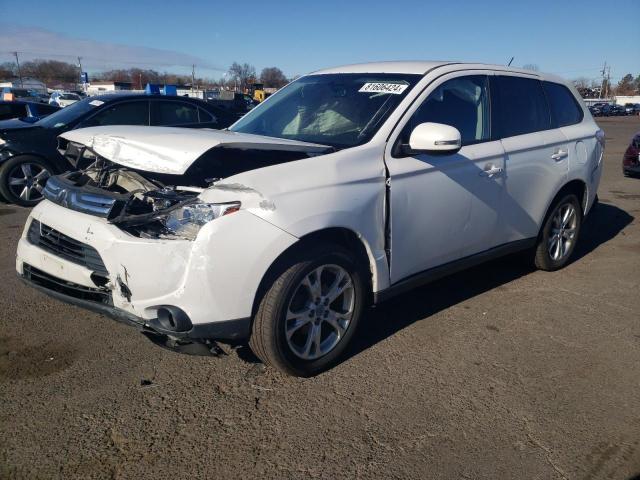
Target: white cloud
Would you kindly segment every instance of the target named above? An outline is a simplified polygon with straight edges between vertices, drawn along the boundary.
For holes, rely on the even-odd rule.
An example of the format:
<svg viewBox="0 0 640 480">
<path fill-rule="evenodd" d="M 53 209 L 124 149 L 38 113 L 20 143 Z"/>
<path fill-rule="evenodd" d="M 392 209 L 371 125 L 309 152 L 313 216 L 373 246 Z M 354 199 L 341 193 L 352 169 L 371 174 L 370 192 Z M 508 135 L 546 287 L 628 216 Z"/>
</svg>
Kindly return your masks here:
<svg viewBox="0 0 640 480">
<path fill-rule="evenodd" d="M 190 68 L 193 63 L 197 69 L 223 71 L 227 70 L 202 58 L 176 51 L 153 48 L 112 43 L 76 38 L 60 33 L 40 28 L 0 24 L 0 57 L 4 60 L 10 60 L 11 52 L 17 51 L 24 60 L 39 58 L 56 59 L 76 63 L 78 56 L 82 57 L 83 68 L 91 70 L 103 70 L 121 67 L 126 68 L 134 66 L 163 70 L 175 67 Z"/>
</svg>

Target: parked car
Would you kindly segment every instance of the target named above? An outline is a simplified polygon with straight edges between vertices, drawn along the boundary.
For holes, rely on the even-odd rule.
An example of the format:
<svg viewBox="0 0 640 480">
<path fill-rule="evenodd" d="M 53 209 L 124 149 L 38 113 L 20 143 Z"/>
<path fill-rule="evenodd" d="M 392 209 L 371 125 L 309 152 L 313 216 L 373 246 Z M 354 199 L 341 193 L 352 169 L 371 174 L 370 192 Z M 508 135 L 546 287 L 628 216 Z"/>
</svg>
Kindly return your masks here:
<svg viewBox="0 0 640 480">
<path fill-rule="evenodd" d="M 6 94 L 10 94 L 12 100 L 17 100 L 33 102 L 42 103 L 47 103 L 42 101 L 42 95 L 35 91 L 22 88 L 6 87 L 2 87 L 2 95 L 0 96 L 0 100 L 6 100 Z"/>
<path fill-rule="evenodd" d="M 177 350 L 202 346 L 206 352 L 215 349 L 216 341 L 247 341 L 259 359 L 291 375 L 310 376 L 333 366 L 355 335 L 369 301 L 379 302 L 447 274 L 508 253 L 527 250 L 540 270 L 556 270 L 568 264 L 580 235 L 583 220 L 594 203 L 601 174 L 604 136 L 573 87 L 555 76 L 501 66 L 434 62 L 385 62 L 328 69 L 296 79 L 224 131 L 191 130 L 112 126 L 62 132 L 61 148 L 68 157 L 91 161 L 86 169 L 49 178 L 44 191 L 46 199 L 31 212 L 17 250 L 17 272 L 25 282 L 57 298 L 102 313 L 135 326 L 156 342 Z"/>
<path fill-rule="evenodd" d="M 624 107 L 625 115 L 637 115 L 640 110 L 640 104 L 629 103 L 625 103 Z"/>
<path fill-rule="evenodd" d="M 602 115 L 601 107 L 600 106 L 592 105 L 588 107 L 588 109 L 592 115 L 592 116 L 597 117 Z"/>
<path fill-rule="evenodd" d="M 632 139 L 623 156 L 623 160 L 622 164 L 623 168 L 623 174 L 626 176 L 640 177 L 640 132 L 638 132 Z"/>
<path fill-rule="evenodd" d="M 42 199 L 42 191 L 47 178 L 53 173 L 60 173 L 75 167 L 75 163 L 64 158 L 57 149 L 57 135 L 70 130 L 99 125 L 160 125 L 202 128 L 224 128 L 235 121 L 235 117 L 200 100 L 166 96 L 137 94 L 109 94 L 83 99 L 33 124 L 22 122 L 0 122 L 0 193 L 9 201 L 25 206 L 32 206 Z"/>
<path fill-rule="evenodd" d="M 49 104 L 54 105 L 61 107 L 65 107 L 70 105 L 82 99 L 78 94 L 65 92 L 55 92 L 50 95 Z"/>
<path fill-rule="evenodd" d="M 0 101 L 0 121 L 12 119 L 20 119 L 27 122 L 34 122 L 60 109 L 58 107 L 47 105 L 41 103 L 21 101 Z"/>
<path fill-rule="evenodd" d="M 626 114 L 626 110 L 624 106 L 615 104 L 617 105 L 612 105 L 611 111 L 610 114 L 612 116 L 625 116 Z"/>
</svg>

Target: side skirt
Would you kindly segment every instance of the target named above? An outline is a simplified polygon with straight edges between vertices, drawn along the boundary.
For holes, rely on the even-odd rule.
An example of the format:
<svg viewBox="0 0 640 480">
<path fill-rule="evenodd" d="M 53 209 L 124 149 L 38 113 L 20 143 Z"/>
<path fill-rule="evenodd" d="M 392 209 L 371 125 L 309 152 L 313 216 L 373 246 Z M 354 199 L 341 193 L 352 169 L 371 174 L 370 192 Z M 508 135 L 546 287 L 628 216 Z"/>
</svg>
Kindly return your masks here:
<svg viewBox="0 0 640 480">
<path fill-rule="evenodd" d="M 537 239 L 534 237 L 504 244 L 482 252 L 429 269 L 413 275 L 394 284 L 388 288 L 374 293 L 374 304 L 380 303 L 407 291 L 447 276 L 467 269 L 485 262 L 507 255 L 528 249 L 534 247 Z"/>
</svg>

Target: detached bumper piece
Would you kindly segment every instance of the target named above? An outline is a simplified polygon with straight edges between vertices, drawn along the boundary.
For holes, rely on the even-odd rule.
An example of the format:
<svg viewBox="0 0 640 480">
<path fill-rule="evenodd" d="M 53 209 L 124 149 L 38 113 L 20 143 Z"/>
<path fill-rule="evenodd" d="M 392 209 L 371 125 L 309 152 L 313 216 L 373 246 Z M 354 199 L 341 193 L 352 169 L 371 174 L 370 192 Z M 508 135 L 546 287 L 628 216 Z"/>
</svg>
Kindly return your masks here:
<svg viewBox="0 0 640 480">
<path fill-rule="evenodd" d="M 193 325 L 185 312 L 174 306 L 161 306 L 158 318 L 150 319 L 143 319 L 113 306 L 111 292 L 106 289 L 88 287 L 64 280 L 42 271 L 24 262 L 21 279 L 30 286 L 56 299 L 106 316 L 136 328 L 154 343 L 176 352 L 194 355 L 218 356 L 224 352 L 217 342 L 234 343 L 247 339 L 250 333 L 250 318 L 247 318 Z"/>
</svg>

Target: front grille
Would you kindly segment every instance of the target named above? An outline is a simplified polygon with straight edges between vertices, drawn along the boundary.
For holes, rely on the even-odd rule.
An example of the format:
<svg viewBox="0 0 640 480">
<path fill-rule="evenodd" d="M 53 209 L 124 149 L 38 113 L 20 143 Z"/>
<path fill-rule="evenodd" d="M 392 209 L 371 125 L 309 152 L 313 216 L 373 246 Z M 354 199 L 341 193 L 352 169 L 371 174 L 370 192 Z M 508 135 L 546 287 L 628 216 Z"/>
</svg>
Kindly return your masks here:
<svg viewBox="0 0 640 480">
<path fill-rule="evenodd" d="M 28 231 L 27 238 L 30 243 L 71 262 L 84 266 L 102 276 L 107 276 L 108 272 L 99 254 L 93 247 L 72 238 L 36 220 L 32 220 Z"/>
<path fill-rule="evenodd" d="M 50 201 L 69 209 L 96 216 L 108 218 L 118 198 L 124 195 L 107 195 L 99 192 L 97 188 L 95 192 L 90 192 L 85 187 L 73 185 L 72 181 L 67 181 L 62 177 L 77 174 L 79 172 L 73 172 L 68 174 L 57 176 L 53 176 L 48 179 L 43 190 L 43 196 Z"/>
<path fill-rule="evenodd" d="M 23 266 L 23 276 L 35 284 L 44 288 L 50 290 L 72 297 L 83 300 L 106 304 L 112 304 L 111 296 L 110 292 L 81 285 L 61 279 L 40 270 L 26 263 Z"/>
</svg>

